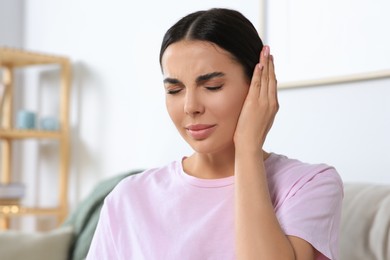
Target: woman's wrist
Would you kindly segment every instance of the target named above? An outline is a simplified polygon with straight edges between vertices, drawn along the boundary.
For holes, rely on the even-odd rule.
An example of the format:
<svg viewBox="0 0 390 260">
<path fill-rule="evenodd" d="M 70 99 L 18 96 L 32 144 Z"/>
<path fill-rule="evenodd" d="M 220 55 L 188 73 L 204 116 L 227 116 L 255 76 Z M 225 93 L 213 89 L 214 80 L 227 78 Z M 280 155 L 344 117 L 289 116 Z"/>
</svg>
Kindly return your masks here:
<svg viewBox="0 0 390 260">
<path fill-rule="evenodd" d="M 240 148 L 236 148 L 235 153 L 235 161 L 246 161 L 250 160 L 259 161 L 263 161 L 266 159 L 266 155 L 262 149 L 261 147 L 244 147 Z"/>
<path fill-rule="evenodd" d="M 238 155 L 250 155 L 263 156 L 263 150 L 261 146 L 256 145 L 236 145 L 235 148 L 235 154 Z"/>
</svg>

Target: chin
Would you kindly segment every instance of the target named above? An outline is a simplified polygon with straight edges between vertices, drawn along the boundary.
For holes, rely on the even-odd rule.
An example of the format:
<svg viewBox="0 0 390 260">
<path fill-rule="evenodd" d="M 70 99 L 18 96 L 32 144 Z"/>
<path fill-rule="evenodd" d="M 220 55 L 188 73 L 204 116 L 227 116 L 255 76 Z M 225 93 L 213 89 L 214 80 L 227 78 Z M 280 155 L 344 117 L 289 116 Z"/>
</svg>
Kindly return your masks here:
<svg viewBox="0 0 390 260">
<path fill-rule="evenodd" d="M 234 145 L 233 143 L 225 144 L 218 144 L 214 142 L 210 142 L 210 140 L 201 140 L 197 141 L 193 140 L 190 141 L 186 140 L 186 141 L 196 153 L 203 154 L 214 154 L 230 150 Z"/>
</svg>

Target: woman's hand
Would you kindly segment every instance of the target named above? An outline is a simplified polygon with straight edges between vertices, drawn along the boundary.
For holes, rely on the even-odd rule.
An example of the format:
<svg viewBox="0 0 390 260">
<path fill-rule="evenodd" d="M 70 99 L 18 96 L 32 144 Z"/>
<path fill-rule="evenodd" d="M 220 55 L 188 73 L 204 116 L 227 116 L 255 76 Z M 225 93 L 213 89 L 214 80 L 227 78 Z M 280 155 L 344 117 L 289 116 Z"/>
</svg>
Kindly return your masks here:
<svg viewBox="0 0 390 260">
<path fill-rule="evenodd" d="M 234 137 L 234 141 L 236 149 L 244 148 L 256 151 L 262 148 L 268 133 L 272 125 L 279 106 L 277 98 L 277 81 L 275 76 L 273 58 L 270 54 L 270 50 L 269 46 L 264 46 L 260 56 L 260 63 L 256 65 L 247 96 L 245 100 L 239 117 Z"/>
</svg>

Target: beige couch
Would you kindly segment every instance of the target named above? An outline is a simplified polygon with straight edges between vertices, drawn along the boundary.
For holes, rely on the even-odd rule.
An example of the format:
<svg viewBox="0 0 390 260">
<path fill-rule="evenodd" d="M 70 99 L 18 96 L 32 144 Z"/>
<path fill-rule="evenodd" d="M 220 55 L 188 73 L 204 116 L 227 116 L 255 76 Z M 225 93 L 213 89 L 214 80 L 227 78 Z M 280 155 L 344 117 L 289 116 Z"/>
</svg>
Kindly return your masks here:
<svg viewBox="0 0 390 260">
<path fill-rule="evenodd" d="M 340 260 L 390 260 L 390 185 L 377 185 L 365 183 L 346 183 L 342 217 L 340 249 L 341 256 Z M 6 232 L 0 233 L 0 260 L 34 259 L 45 260 L 64 260 L 68 259 L 81 260 L 85 256 L 97 222 L 101 204 L 105 196 L 116 184 L 121 179 L 129 174 L 133 174 L 138 171 L 115 177 L 99 184 L 89 197 L 82 203 L 77 211 L 73 213 L 63 227 L 46 234 L 27 234 L 15 232 Z M 67 252 L 72 256 L 68 258 Z"/>
<path fill-rule="evenodd" d="M 341 260 L 390 260 L 390 185 L 377 185 L 365 183 L 346 183 L 344 188 L 345 194 L 343 205 L 340 246 Z"/>
</svg>

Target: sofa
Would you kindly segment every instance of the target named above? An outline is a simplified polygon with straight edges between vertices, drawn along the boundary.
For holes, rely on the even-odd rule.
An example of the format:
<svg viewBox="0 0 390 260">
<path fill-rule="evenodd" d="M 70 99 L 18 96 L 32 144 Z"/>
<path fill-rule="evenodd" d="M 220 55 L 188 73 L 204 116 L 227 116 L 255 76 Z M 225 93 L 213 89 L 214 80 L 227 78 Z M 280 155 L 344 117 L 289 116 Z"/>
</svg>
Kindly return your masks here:
<svg viewBox="0 0 390 260">
<path fill-rule="evenodd" d="M 141 172 L 137 170 L 118 175 L 99 183 L 90 194 L 67 219 L 62 226 L 50 232 L 29 234 L 13 231 L 0 232 L 0 260 L 17 260 L 21 259 L 38 260 L 80 260 L 84 259 L 88 251 L 99 216 L 100 210 L 105 197 L 119 181 L 128 176 Z M 390 185 L 383 185 L 367 183 L 344 183 L 344 195 L 340 242 L 340 260 L 390 260 Z"/>
<path fill-rule="evenodd" d="M 340 260 L 390 260 L 390 185 L 384 185 L 365 183 L 344 183 L 344 195 L 342 217 L 340 239 Z"/>
</svg>

